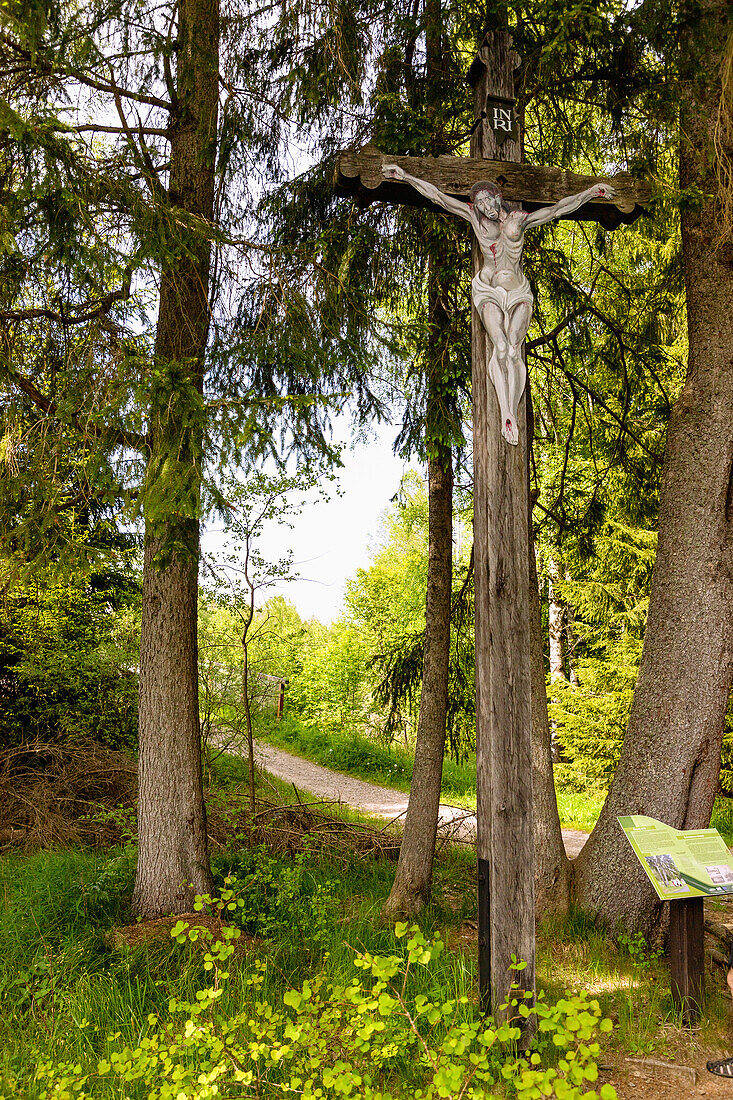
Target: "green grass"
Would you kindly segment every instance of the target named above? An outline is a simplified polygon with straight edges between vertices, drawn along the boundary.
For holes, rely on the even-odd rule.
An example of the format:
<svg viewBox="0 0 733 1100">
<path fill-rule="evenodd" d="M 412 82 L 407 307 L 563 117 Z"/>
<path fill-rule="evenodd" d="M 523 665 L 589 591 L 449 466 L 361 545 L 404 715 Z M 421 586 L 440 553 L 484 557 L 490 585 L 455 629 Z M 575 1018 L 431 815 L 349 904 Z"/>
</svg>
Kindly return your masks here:
<svg viewBox="0 0 733 1100">
<path fill-rule="evenodd" d="M 108 935 L 111 928 L 131 922 L 130 903 L 136 853 L 129 847 L 101 853 L 73 850 L 0 856 L 0 1099 L 38 1100 L 42 1085 L 33 1083 L 37 1065 L 46 1058 L 92 1066 L 122 1044 L 136 1045 L 149 1027 L 149 1014 L 167 1018 L 169 998 L 191 999 L 208 980 L 199 946 L 168 941 L 116 948 Z M 336 981 L 351 980 L 355 948 L 390 954 L 397 944 L 381 912 L 394 875 L 394 863 L 384 859 L 350 857 L 348 867 L 307 852 L 298 856 L 235 849 L 217 853 L 213 862 L 218 884 L 229 874 L 238 875 L 250 907 L 243 925 L 256 937 L 248 951 L 266 961 L 262 988 L 252 987 L 245 967 L 235 963 L 221 1002 L 227 1012 L 255 1011 L 259 999 L 279 1003 L 286 989 L 319 972 Z M 726 1047 L 730 1017 L 720 975 L 711 976 L 701 1030 L 691 1035 L 679 1029 L 679 1020 L 671 1001 L 666 963 L 644 947 L 620 949 L 580 914 L 545 925 L 538 940 L 538 982 L 551 998 L 560 997 L 566 987 L 589 990 L 618 1024 L 608 1051 L 684 1059 L 695 1056 L 694 1044 L 706 1043 L 712 1053 Z M 475 1004 L 476 988 L 475 932 L 464 923 L 475 919 L 475 866 L 473 853 L 446 849 L 436 857 L 433 902 L 419 919 L 426 932 L 443 929 L 450 948 L 422 981 L 427 996 L 445 999 L 464 994 Z M 212 769 L 220 792 L 234 803 L 246 791 L 247 765 L 241 758 L 221 756 Z M 590 827 L 603 795 L 579 794 L 561 790 L 562 813 L 579 827 Z M 713 823 L 729 838 L 732 817 L 730 802 L 720 800 Z M 101 1079 L 88 1089 L 94 1100 L 118 1100 L 120 1092 Z M 291 788 L 272 782 L 284 798 L 295 798 Z M 133 1100 L 146 1095 L 131 1084 L 126 1094 Z"/>
<path fill-rule="evenodd" d="M 169 999 L 191 1000 L 208 981 L 200 946 L 166 940 L 129 947 L 114 946 L 109 929 L 131 922 L 130 901 L 137 852 L 131 846 L 102 853 L 72 850 L 0 857 L 0 1097 L 39 1100 L 42 1085 L 33 1083 L 38 1063 L 50 1059 L 91 1067 L 125 1043 L 134 1047 L 149 1030 L 151 1014 L 167 1020 Z M 240 895 L 247 900 L 242 926 L 254 936 L 243 962 L 234 962 L 222 999 L 224 1012 L 257 1011 L 258 1000 L 279 1004 L 285 991 L 320 972 L 338 984 L 352 979 L 354 950 L 394 953 L 397 941 L 381 912 L 395 873 L 392 860 L 349 856 L 348 866 L 307 851 L 298 855 L 236 848 L 214 855 L 216 883 L 233 874 L 240 879 Z M 682 1031 L 670 998 L 667 965 L 640 945 L 632 952 L 617 947 L 588 920 L 577 914 L 544 926 L 538 940 L 538 982 L 550 999 L 562 997 L 565 988 L 588 989 L 618 1023 L 609 1051 L 686 1058 L 689 1036 Z M 472 1005 L 476 999 L 475 926 L 464 923 L 475 919 L 475 860 L 472 852 L 444 849 L 435 859 L 433 901 L 419 919 L 426 933 L 443 930 L 449 948 L 430 970 L 415 977 L 416 987 L 435 999 L 466 995 Z M 718 978 L 710 980 L 702 1036 L 713 1051 L 725 1047 L 728 1010 Z M 232 805 L 245 796 L 247 773 L 245 760 L 220 756 L 213 768 L 215 784 Z M 87 1088 L 93 1100 L 119 1100 L 119 1087 L 101 1078 Z M 253 953 L 265 963 L 263 986 L 253 987 L 250 978 Z M 142 1100 L 146 1093 L 126 1085 L 129 1100 Z M 281 795 L 294 798 L 293 790 L 282 784 Z M 572 812 L 580 819 L 582 800 Z"/>
<path fill-rule="evenodd" d="M 711 827 L 716 828 L 720 833 L 728 846 L 733 846 L 733 800 L 729 797 L 718 796 L 715 801 L 711 821 Z"/>
<path fill-rule="evenodd" d="M 268 716 L 262 716 L 255 735 L 270 743 L 334 770 L 402 791 L 408 791 L 412 775 L 413 759 L 411 753 L 397 745 L 388 746 L 354 732 L 344 733 L 328 732 L 302 722 L 294 715 L 286 715 L 280 723 Z M 442 793 L 444 800 L 458 805 L 475 803 L 475 756 L 460 764 L 446 756 L 444 763 Z"/>
<path fill-rule="evenodd" d="M 75 1062 L 92 1068 L 123 1043 L 136 1045 L 149 1028 L 148 1014 L 167 1018 L 169 998 L 192 999 L 208 980 L 199 946 L 166 941 L 129 948 L 113 947 L 107 935 L 111 927 L 128 921 L 135 852 L 129 848 L 103 853 L 71 851 L 5 856 L 0 863 L 0 1096 L 37 1100 L 41 1086 L 33 1084 L 36 1065 L 44 1059 Z M 258 937 L 247 950 L 266 962 L 262 987 L 250 985 L 251 967 L 234 963 L 222 1000 L 224 1012 L 256 1011 L 256 1001 L 280 1002 L 285 991 L 319 972 L 340 983 L 353 977 L 354 948 L 393 954 L 397 941 L 380 912 L 393 878 L 394 864 L 386 860 L 354 859 L 346 877 L 341 866 L 307 854 L 298 859 L 249 851 L 234 851 L 219 855 L 214 863 L 218 881 L 232 871 L 248 882 L 247 895 L 257 903 L 253 931 Z M 616 946 L 581 914 L 544 925 L 538 939 L 538 982 L 551 1000 L 562 996 L 567 988 L 589 990 L 618 1024 L 607 1051 L 684 1058 L 702 1038 L 714 1050 L 727 1045 L 728 1008 L 717 979 L 711 980 L 701 1031 L 691 1036 L 682 1030 L 670 998 L 667 964 L 640 944 L 632 951 Z M 434 900 L 419 920 L 426 933 L 443 928 L 449 948 L 431 969 L 416 976 L 416 988 L 440 1000 L 464 994 L 475 1004 L 476 990 L 475 934 L 463 922 L 474 917 L 474 863 L 467 853 L 443 852 L 436 861 Z M 120 1092 L 100 1078 L 89 1091 L 94 1100 L 118 1100 Z M 132 1083 L 126 1094 L 133 1100 L 144 1099 Z M 231 766 L 228 781 L 236 790 L 237 767 Z"/>
<path fill-rule="evenodd" d="M 196 991 L 209 983 L 200 947 L 168 941 L 129 948 L 112 946 L 105 934 L 115 925 L 131 922 L 129 906 L 134 869 L 134 849 L 97 854 L 83 851 L 60 851 L 0 858 L 0 1095 L 36 1098 L 41 1090 L 31 1085 L 38 1062 L 45 1059 L 93 1065 L 123 1043 L 135 1046 L 147 1030 L 149 1013 L 165 1016 L 170 997 L 194 1001 Z M 397 946 L 392 929 L 380 916 L 395 867 L 390 861 L 351 858 L 348 877 L 341 866 L 313 856 L 296 857 L 246 850 L 219 855 L 213 863 L 219 887 L 226 875 L 235 874 L 248 883 L 246 895 L 256 903 L 249 929 L 258 939 L 255 950 L 267 960 L 264 986 L 253 988 L 244 969 L 234 966 L 222 1000 L 223 1010 L 235 1014 L 263 999 L 279 1003 L 285 991 L 318 971 L 335 980 L 353 975 L 354 949 L 391 954 Z M 436 899 L 420 920 L 428 932 L 464 916 L 464 902 L 455 911 L 455 881 L 470 878 L 470 863 L 455 853 L 436 872 Z M 459 994 L 471 990 L 474 981 L 473 962 L 447 953 L 422 980 L 429 996 Z M 91 1095 L 116 1099 L 120 1094 L 100 1080 Z"/>
<path fill-rule="evenodd" d="M 557 770 L 555 784 L 559 816 L 563 827 L 590 832 L 593 828 L 600 812 L 605 798 L 605 791 L 592 786 L 585 790 L 576 790 L 573 785 L 564 785 L 561 770 Z"/>
<path fill-rule="evenodd" d="M 731 1008 L 721 972 L 712 968 L 706 979 L 706 995 L 701 1016 L 694 1032 L 682 1026 L 681 1014 L 672 1000 L 668 962 L 659 949 L 650 949 L 641 938 L 621 936 L 617 944 L 584 913 L 575 912 L 566 917 L 545 920 L 538 933 L 538 966 L 548 997 L 559 997 L 566 988 L 585 989 L 599 1000 L 605 1014 L 610 1015 L 617 1024 L 609 1045 L 609 1055 L 656 1057 L 682 1062 L 700 1059 L 700 1048 L 728 1049 Z"/>
</svg>

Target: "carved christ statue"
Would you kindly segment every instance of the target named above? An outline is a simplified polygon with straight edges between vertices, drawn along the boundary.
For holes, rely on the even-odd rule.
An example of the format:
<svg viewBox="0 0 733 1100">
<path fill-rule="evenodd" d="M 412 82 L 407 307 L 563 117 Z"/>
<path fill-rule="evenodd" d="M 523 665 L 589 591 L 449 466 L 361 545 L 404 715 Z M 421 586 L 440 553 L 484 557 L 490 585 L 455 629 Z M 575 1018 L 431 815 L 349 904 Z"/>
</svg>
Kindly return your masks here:
<svg viewBox="0 0 733 1100">
<path fill-rule="evenodd" d="M 525 230 L 562 217 L 578 209 L 592 198 L 614 198 L 615 192 L 610 185 L 599 183 L 576 195 L 565 198 L 553 205 L 533 212 L 511 211 L 504 205 L 499 187 L 489 182 L 478 182 L 471 190 L 468 204 L 444 193 L 431 183 L 410 175 L 397 165 L 384 165 L 382 169 L 384 177 L 406 182 L 436 205 L 467 220 L 472 226 L 483 255 L 483 265 L 472 281 L 472 299 L 492 344 L 489 373 L 499 401 L 502 423 L 502 433 L 507 442 L 514 445 L 518 444 L 517 410 L 525 385 L 526 377 L 522 346 L 529 328 L 533 309 L 533 294 L 521 265 Z"/>
</svg>

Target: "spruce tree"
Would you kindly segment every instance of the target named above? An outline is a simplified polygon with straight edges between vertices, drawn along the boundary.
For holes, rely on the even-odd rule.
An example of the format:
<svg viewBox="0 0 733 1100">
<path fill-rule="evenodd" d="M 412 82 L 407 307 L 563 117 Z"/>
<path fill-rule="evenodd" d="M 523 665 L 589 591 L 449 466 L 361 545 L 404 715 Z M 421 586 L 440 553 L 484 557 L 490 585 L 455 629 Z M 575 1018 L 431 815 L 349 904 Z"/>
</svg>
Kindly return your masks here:
<svg viewBox="0 0 733 1100">
<path fill-rule="evenodd" d="M 218 0 L 185 0 L 156 7 L 123 0 L 110 6 L 6 5 L 2 15 L 3 99 L 0 108 L 7 172 L 15 186 L 3 274 L 5 337 L 3 380 L 7 392 L 31 405 L 49 428 L 25 480 L 37 478 L 72 439 L 82 453 L 87 490 L 127 510 L 127 518 L 144 520 L 145 546 L 140 674 L 139 855 L 134 903 L 144 917 L 190 909 L 193 895 L 211 886 L 200 763 L 196 629 L 199 522 L 208 509 L 227 507 L 217 490 L 216 471 L 223 462 L 246 468 L 248 454 L 280 451 L 279 436 L 290 427 L 305 449 L 325 450 L 329 375 L 337 391 L 352 390 L 364 406 L 370 399 L 358 366 L 369 356 L 321 308 L 322 286 L 310 263 L 305 284 L 291 281 L 291 258 L 259 244 L 250 191 L 280 173 L 283 106 L 280 63 L 268 52 L 268 18 L 252 8 L 222 20 Z M 22 334 L 40 323 L 45 336 L 26 358 Z M 88 357 L 67 354 L 71 333 L 87 335 Z M 252 161 L 258 162 L 257 180 L 247 178 Z"/>
</svg>

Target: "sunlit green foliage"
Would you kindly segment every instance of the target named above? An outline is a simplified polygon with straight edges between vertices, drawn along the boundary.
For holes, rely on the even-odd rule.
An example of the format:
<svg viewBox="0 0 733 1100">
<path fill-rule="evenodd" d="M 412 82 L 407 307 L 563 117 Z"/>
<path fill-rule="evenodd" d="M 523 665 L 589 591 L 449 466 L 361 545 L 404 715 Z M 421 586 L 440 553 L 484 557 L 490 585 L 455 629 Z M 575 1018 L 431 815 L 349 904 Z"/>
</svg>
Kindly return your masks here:
<svg viewBox="0 0 733 1100">
<path fill-rule="evenodd" d="M 14 579 L 7 563 L 3 569 L 5 585 L 0 604 L 0 746 L 7 747 L 34 741 L 57 743 L 93 739 L 114 748 L 134 749 L 137 737 L 137 607 L 139 593 L 134 574 L 109 569 L 90 573 L 61 574 L 50 567 L 35 570 L 32 579 Z M 128 571 L 132 562 L 120 553 L 120 565 Z"/>
<path fill-rule="evenodd" d="M 170 931 L 179 943 L 204 941 L 204 969 L 214 974 L 213 982 L 196 991 L 195 1000 L 170 999 L 167 1018 L 150 1013 L 144 1035 L 135 1046 L 113 1046 L 108 1056 L 88 1066 L 42 1061 L 36 1074 L 41 1100 L 73 1095 L 85 1100 L 97 1081 L 110 1077 L 118 1089 L 143 1083 L 151 1100 L 203 1100 L 208 1097 L 281 1095 L 283 1089 L 314 1098 L 324 1093 L 387 1100 L 408 1088 L 416 1098 L 487 1098 L 500 1094 L 531 1098 L 543 1094 L 567 1100 L 616 1100 L 614 1087 L 585 1088 L 598 1080 L 599 1034 L 612 1030 L 612 1020 L 602 1017 L 599 1002 L 583 994 L 568 994 L 553 1005 L 540 994 L 533 1005 L 525 1001 L 533 995 L 511 990 L 506 998 L 510 1019 L 498 1026 L 469 1007 L 467 997 L 434 1000 L 415 990 L 411 972 L 428 966 L 444 952 L 443 940 L 426 938 L 417 926 L 396 925 L 396 953 L 384 956 L 357 950 L 353 966 L 363 974 L 335 984 L 320 973 L 284 993 L 282 1005 L 259 999 L 256 1009 L 231 1015 L 219 1005 L 241 931 L 226 924 L 217 935 L 193 921 L 179 920 Z M 538 1017 L 538 1037 L 531 1052 L 517 1052 L 518 1019 L 531 1015 Z M 234 917 L 244 901 L 228 888 L 219 898 L 199 897 L 195 907 L 209 906 Z M 256 956 L 245 970 L 245 980 L 255 994 L 264 983 L 267 961 Z M 394 1092 L 396 1073 L 402 1080 Z"/>
<path fill-rule="evenodd" d="M 290 704 L 302 718 L 327 732 L 366 731 L 375 736 L 411 746 L 415 736 L 422 669 L 427 563 L 428 517 L 426 488 L 421 478 L 413 472 L 404 478 L 399 498 L 386 513 L 369 568 L 360 568 L 347 584 L 341 616 L 328 628 L 310 625 L 303 648 L 301 672 L 294 678 L 289 691 Z M 457 520 L 456 532 L 462 541 L 462 552 L 456 555 L 456 580 L 448 726 L 451 746 L 459 755 L 471 746 L 473 710 L 473 661 L 471 589 L 465 525 Z"/>
</svg>

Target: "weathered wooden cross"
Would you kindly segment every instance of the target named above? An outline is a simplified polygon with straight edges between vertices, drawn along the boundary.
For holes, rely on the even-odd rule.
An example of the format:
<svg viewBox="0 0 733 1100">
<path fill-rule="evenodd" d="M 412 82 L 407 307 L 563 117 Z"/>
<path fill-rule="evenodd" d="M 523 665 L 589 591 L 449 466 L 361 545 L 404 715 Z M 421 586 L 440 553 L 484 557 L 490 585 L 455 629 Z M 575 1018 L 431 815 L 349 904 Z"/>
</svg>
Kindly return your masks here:
<svg viewBox="0 0 733 1100">
<path fill-rule="evenodd" d="M 506 277 L 507 292 L 498 278 L 483 299 L 475 281 L 495 249 L 485 240 L 483 253 L 474 233 L 472 356 L 475 605 L 479 981 L 482 1006 L 498 1014 L 512 982 L 534 995 L 535 942 L 529 636 L 529 482 L 523 361 L 519 388 L 511 358 L 511 336 L 503 350 L 502 371 L 497 372 L 497 353 L 487 332 L 492 318 L 478 315 L 487 301 L 507 330 L 520 308 L 528 325 L 532 298 L 521 272 L 521 240 L 515 260 L 516 278 Z M 522 164 L 522 144 L 514 105 L 514 73 L 519 61 L 506 31 L 488 32 L 468 75 L 475 91 L 475 120 L 469 157 L 414 158 L 389 156 L 372 146 L 342 153 L 338 161 L 336 189 L 365 203 L 377 200 L 466 213 L 456 200 L 479 202 L 474 185 L 486 181 L 499 185 L 504 200 L 530 212 L 560 203 L 555 215 L 596 221 L 609 230 L 636 220 L 651 196 L 648 188 L 625 174 L 615 176 L 604 191 L 596 179 L 552 168 Z M 499 395 L 489 379 L 502 374 L 510 380 Z M 523 971 L 512 970 L 512 956 L 527 963 Z M 444 196 L 439 205 L 431 200 L 431 186 Z M 590 198 L 581 205 L 576 198 L 587 190 Z M 526 332 L 519 323 L 520 343 Z M 513 247 L 508 231 L 507 252 Z"/>
</svg>

